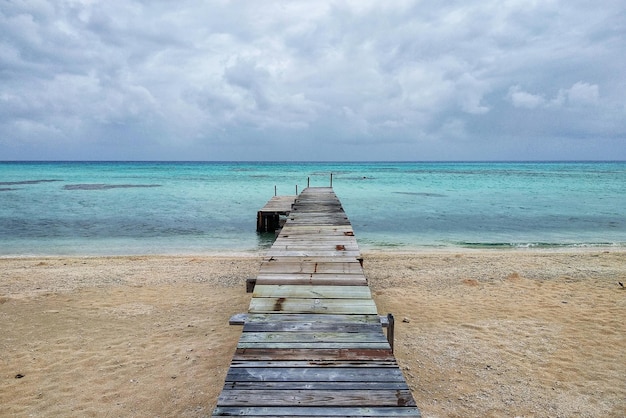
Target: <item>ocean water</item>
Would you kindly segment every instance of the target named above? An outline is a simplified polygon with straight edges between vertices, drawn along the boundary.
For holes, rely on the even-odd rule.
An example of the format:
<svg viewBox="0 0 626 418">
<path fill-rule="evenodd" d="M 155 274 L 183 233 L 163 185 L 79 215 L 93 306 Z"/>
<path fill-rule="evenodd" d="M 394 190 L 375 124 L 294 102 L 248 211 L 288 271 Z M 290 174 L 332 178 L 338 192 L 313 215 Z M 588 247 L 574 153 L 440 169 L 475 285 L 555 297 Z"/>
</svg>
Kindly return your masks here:
<svg viewBox="0 0 626 418">
<path fill-rule="evenodd" d="M 0 256 L 29 255 L 206 254 L 261 253 L 272 244 L 273 234 L 256 234 L 256 213 L 276 191 L 280 195 L 291 195 L 307 186 L 328 186 L 333 173 L 333 186 L 351 221 L 361 250 L 393 250 L 473 248 L 580 247 L 626 247 L 626 162 L 481 163 L 379 162 L 360 163 L 130 162 L 0 162 Z"/>
</svg>

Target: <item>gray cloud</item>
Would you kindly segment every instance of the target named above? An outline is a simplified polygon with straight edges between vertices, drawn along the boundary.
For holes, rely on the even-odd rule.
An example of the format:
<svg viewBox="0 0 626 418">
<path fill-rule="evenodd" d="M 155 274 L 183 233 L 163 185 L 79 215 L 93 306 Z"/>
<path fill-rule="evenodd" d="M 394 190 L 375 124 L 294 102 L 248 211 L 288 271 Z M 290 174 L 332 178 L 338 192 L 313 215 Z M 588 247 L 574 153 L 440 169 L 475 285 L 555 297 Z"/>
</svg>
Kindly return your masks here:
<svg viewBox="0 0 626 418">
<path fill-rule="evenodd" d="M 549 159 L 626 158 L 626 75 L 626 8 L 618 1 L 608 0 L 600 7 L 577 1 L 523 2 L 517 0 L 446 2 L 401 0 L 388 3 L 367 0 L 254 2 L 218 0 L 208 2 L 33 0 L 2 2 L 0 12 L 0 159 L 338 159 Z"/>
</svg>

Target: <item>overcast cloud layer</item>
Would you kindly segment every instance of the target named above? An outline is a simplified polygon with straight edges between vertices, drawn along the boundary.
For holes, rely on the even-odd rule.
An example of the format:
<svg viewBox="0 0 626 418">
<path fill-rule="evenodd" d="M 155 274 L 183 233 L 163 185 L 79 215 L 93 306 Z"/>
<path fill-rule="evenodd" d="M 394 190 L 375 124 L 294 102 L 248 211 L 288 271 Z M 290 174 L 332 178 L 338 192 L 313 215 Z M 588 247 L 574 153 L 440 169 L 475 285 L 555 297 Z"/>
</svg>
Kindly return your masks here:
<svg viewBox="0 0 626 418">
<path fill-rule="evenodd" d="M 4 0 L 0 2 L 0 160 L 58 159 L 161 160 L 425 160 L 626 159 L 626 3 L 622 0 L 601 1 L 557 0 L 370 1 L 366 0 L 320 1 L 260 1 Z"/>
</svg>

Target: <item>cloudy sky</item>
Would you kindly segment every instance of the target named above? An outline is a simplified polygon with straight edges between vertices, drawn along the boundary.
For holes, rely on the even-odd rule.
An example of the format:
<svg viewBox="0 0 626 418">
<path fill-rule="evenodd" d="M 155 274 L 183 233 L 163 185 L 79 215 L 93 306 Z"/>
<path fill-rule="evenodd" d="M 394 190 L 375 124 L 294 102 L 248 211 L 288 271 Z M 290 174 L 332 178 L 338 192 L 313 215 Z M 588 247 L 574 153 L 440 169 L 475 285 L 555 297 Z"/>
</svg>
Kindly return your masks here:
<svg viewBox="0 0 626 418">
<path fill-rule="evenodd" d="M 0 160 L 527 160 L 626 159 L 626 3 L 622 0 L 585 1 L 581 0 L 337 0 L 246 1 L 228 0 L 0 0 Z"/>
</svg>

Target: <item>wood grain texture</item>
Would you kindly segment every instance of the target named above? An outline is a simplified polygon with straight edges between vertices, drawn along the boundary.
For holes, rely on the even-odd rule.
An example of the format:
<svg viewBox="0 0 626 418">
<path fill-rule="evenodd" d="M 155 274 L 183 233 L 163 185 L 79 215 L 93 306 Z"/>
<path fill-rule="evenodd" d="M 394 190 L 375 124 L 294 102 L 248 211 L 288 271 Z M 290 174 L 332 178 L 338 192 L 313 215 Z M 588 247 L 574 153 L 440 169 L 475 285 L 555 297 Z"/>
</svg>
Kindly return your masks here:
<svg viewBox="0 0 626 418">
<path fill-rule="evenodd" d="M 340 286 L 318 285 L 261 285 L 257 284 L 253 293 L 253 297 L 257 298 L 274 298 L 278 297 L 309 298 L 340 299 L 371 299 L 371 293 L 368 287 L 364 286 Z"/>
<path fill-rule="evenodd" d="M 342 313 L 351 314 L 370 314 L 377 315 L 376 305 L 372 299 L 323 299 L 276 297 L 278 298 L 252 298 L 250 305 L 249 312 L 254 313 L 287 312 L 310 313 L 319 313 L 338 314 Z"/>
<path fill-rule="evenodd" d="M 273 417 L 287 416 L 304 418 L 305 417 L 419 417 L 421 416 L 417 407 L 345 407 L 337 406 L 315 407 L 300 406 L 280 407 L 249 407 L 243 406 L 223 407 L 218 404 L 214 412 L 214 416 L 222 416 Z"/>
</svg>

